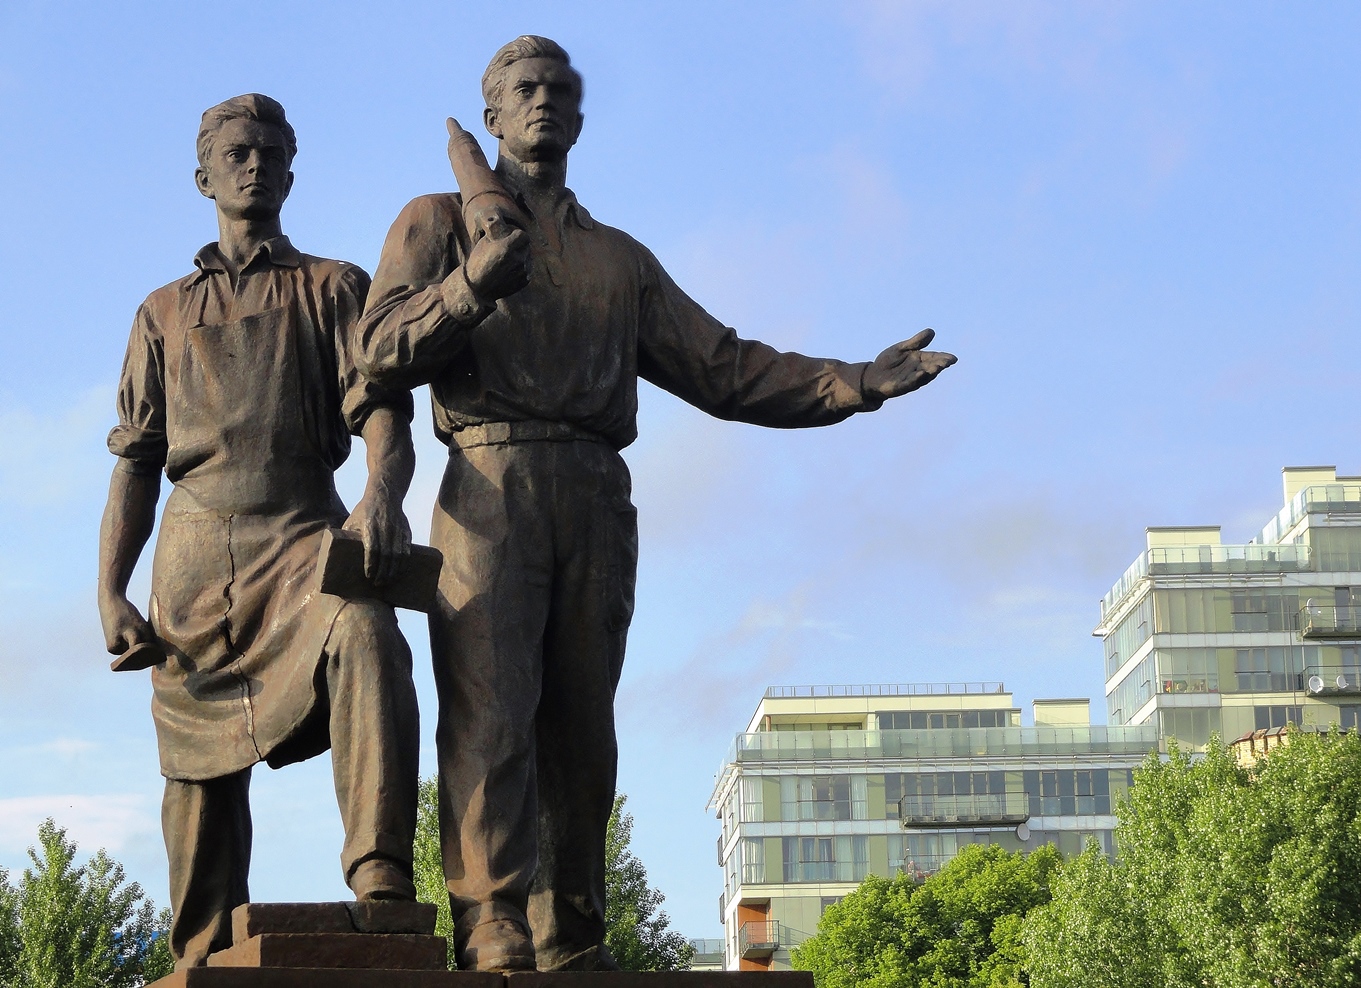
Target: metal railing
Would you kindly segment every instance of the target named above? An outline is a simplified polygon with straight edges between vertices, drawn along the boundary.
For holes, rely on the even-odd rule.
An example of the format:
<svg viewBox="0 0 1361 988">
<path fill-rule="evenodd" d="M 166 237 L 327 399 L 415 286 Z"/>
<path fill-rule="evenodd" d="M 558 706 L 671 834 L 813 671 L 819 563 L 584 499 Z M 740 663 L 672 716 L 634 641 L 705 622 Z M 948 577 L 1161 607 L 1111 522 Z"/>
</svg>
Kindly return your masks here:
<svg viewBox="0 0 1361 988">
<path fill-rule="evenodd" d="M 972 682 L 968 683 L 938 683 L 863 685 L 836 685 L 770 686 L 766 690 L 763 698 L 770 699 L 829 697 L 899 697 L 904 696 L 997 694 L 1006 693 L 1004 684 L 999 682 Z"/>
<path fill-rule="evenodd" d="M 749 921 L 742 924 L 738 931 L 738 951 L 741 958 L 751 958 L 768 956 L 781 946 L 781 924 L 777 921 Z"/>
<path fill-rule="evenodd" d="M 1298 616 L 1298 626 L 1302 638 L 1309 639 L 1333 638 L 1352 639 L 1361 639 L 1361 606 L 1352 605 L 1318 604 L 1310 600 L 1300 610 Z"/>
<path fill-rule="evenodd" d="M 895 871 L 919 881 L 938 871 L 954 858 L 954 854 L 915 855 L 898 862 L 893 866 Z"/>
<path fill-rule="evenodd" d="M 936 795 L 908 794 L 899 800 L 899 818 L 902 827 L 949 827 L 973 824 L 1017 824 L 1029 819 L 1029 797 L 1023 791 L 987 794 Z"/>
<path fill-rule="evenodd" d="M 1354 665 L 1345 666 L 1339 665 L 1313 665 L 1305 668 L 1304 677 L 1307 691 L 1312 695 L 1331 694 L 1352 694 L 1361 693 L 1361 667 Z"/>
</svg>

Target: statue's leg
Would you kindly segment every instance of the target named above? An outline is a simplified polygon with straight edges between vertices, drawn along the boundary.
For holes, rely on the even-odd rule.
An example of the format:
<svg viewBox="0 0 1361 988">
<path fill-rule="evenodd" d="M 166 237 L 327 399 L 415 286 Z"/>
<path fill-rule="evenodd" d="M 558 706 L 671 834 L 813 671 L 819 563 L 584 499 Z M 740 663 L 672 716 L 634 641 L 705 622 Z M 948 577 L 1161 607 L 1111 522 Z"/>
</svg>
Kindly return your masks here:
<svg viewBox="0 0 1361 988">
<path fill-rule="evenodd" d="M 534 715 L 539 703 L 543 634 L 553 573 L 552 478 L 545 442 L 453 449 L 434 514 L 431 540 L 444 554 L 437 611 L 431 615 L 431 646 L 440 707 L 436 732 L 440 785 L 440 823 L 443 863 L 455 926 L 455 947 L 460 966 L 478 970 L 514 970 L 534 967 L 526 913 L 528 893 L 537 860 Z"/>
<path fill-rule="evenodd" d="M 530 900 L 529 914 L 539 970 L 597 970 L 616 966 L 605 946 L 605 835 L 615 793 L 617 758 L 613 700 L 623 662 L 627 630 L 632 614 L 637 555 L 637 528 L 626 465 L 614 450 L 597 443 L 560 444 L 558 515 L 559 563 L 544 646 L 543 694 L 538 714 L 539 865 Z"/>
<path fill-rule="evenodd" d="M 162 822 L 169 863 L 169 880 L 172 915 L 170 945 L 178 970 L 205 964 L 209 953 L 232 946 L 231 913 L 236 906 L 249 901 L 248 880 L 252 833 L 248 796 L 250 769 L 219 778 L 201 781 L 166 780 L 162 809 Z"/>
<path fill-rule="evenodd" d="M 335 788 L 346 836 L 341 858 L 345 877 L 358 898 L 415 899 L 415 890 L 411 880 L 418 786 L 419 718 L 416 693 L 412 679 L 412 658 L 391 606 L 375 601 L 348 601 L 338 613 L 325 648 L 325 672 Z"/>
</svg>

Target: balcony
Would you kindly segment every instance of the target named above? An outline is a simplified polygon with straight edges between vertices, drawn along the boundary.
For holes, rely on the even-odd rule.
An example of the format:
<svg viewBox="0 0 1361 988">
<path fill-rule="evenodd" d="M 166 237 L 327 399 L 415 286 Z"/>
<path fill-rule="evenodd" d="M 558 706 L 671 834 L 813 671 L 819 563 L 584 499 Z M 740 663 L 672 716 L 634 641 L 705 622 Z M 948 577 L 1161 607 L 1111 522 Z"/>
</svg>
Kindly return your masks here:
<svg viewBox="0 0 1361 988">
<path fill-rule="evenodd" d="M 893 870 L 918 882 L 922 881 L 942 868 L 953 858 L 955 854 L 929 854 L 910 857 L 893 865 Z"/>
<path fill-rule="evenodd" d="M 1311 571 L 1311 547 L 1305 544 L 1263 545 L 1249 543 L 1241 545 L 1210 545 L 1168 546 L 1149 549 L 1141 553 L 1101 602 L 1101 619 L 1103 628 L 1107 619 L 1146 577 L 1221 574 L 1275 574 Z"/>
<path fill-rule="evenodd" d="M 1298 625 L 1302 638 L 1311 640 L 1328 639 L 1346 639 L 1361 640 L 1361 606 L 1351 605 L 1317 604 L 1310 600 L 1299 612 Z"/>
<path fill-rule="evenodd" d="M 833 697 L 894 697 L 1005 694 L 1004 684 L 998 682 L 972 682 L 968 683 L 933 683 L 865 685 L 775 686 L 767 687 L 763 698 L 772 699 Z"/>
<path fill-rule="evenodd" d="M 738 952 L 741 959 L 761 959 L 770 957 L 781 945 L 781 924 L 777 921 L 749 921 L 742 924 L 738 932 Z"/>
<path fill-rule="evenodd" d="M 918 828 L 947 828 L 971 825 L 1013 826 L 1029 819 L 1029 798 L 1023 791 L 997 794 L 938 795 L 905 795 L 899 802 L 900 825 L 905 829 Z"/>
<path fill-rule="evenodd" d="M 708 969 L 713 968 L 721 968 L 725 962 L 724 951 L 724 940 L 715 938 L 695 938 L 687 941 L 693 952 L 691 963 L 692 968 Z"/>
<path fill-rule="evenodd" d="M 1347 666 L 1324 666 L 1320 665 L 1307 667 L 1304 672 L 1304 676 L 1308 693 L 1312 695 L 1346 695 L 1361 694 L 1361 668 L 1355 665 Z"/>
</svg>

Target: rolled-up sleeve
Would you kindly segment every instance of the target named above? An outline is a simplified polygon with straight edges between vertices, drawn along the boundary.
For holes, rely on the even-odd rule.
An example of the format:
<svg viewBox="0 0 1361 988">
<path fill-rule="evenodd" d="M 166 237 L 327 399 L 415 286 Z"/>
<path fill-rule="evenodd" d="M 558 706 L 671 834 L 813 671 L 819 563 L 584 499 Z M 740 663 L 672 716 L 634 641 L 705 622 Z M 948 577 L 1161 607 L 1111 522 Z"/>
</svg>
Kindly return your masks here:
<svg viewBox="0 0 1361 988">
<path fill-rule="evenodd" d="M 450 195 L 421 196 L 407 205 L 392 226 L 384 244 L 369 303 L 357 330 L 355 354 L 359 367 L 366 376 L 386 386 L 412 388 L 432 381 L 466 345 L 468 332 L 495 307 L 480 305 L 468 295 L 462 299 L 453 299 L 442 283 L 459 266 L 464 239 L 457 199 Z"/>
<path fill-rule="evenodd" d="M 370 414 L 377 408 L 391 408 L 410 422 L 414 415 L 414 403 L 409 390 L 385 385 L 361 373 L 356 359 L 358 355 L 357 328 L 370 288 L 370 280 L 362 268 L 347 264 L 335 281 L 330 303 L 333 308 L 336 343 L 337 368 L 341 398 L 341 411 L 347 430 L 354 435 L 359 435 Z"/>
<path fill-rule="evenodd" d="M 165 466 L 167 451 L 164 344 L 162 335 L 154 324 L 149 306 L 145 302 L 139 309 L 133 323 L 121 375 L 116 399 L 118 423 L 109 434 L 106 445 L 113 454 L 128 461 L 140 472 L 156 472 Z"/>
<path fill-rule="evenodd" d="M 743 339 L 710 315 L 679 288 L 652 255 L 640 246 L 642 291 L 638 346 L 638 368 L 641 377 L 715 417 L 770 427 L 795 428 L 836 424 L 858 411 L 871 411 L 879 405 L 866 400 L 860 389 L 866 365 L 779 351 L 761 342 Z"/>
</svg>

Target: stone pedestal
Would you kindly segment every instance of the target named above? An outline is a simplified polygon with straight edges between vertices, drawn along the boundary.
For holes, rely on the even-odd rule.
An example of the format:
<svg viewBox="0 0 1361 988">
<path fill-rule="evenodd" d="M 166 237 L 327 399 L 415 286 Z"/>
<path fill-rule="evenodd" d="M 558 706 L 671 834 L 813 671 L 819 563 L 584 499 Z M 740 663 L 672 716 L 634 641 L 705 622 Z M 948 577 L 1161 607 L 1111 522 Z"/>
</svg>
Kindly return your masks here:
<svg viewBox="0 0 1361 988">
<path fill-rule="evenodd" d="M 433 905 L 392 902 L 350 903 L 248 903 L 232 913 L 233 946 L 209 956 L 208 966 L 182 971 L 155 982 L 151 988 L 814 988 L 811 974 L 800 972 L 582 972 L 497 974 L 447 971 L 446 940 L 433 934 L 436 910 Z"/>
</svg>

